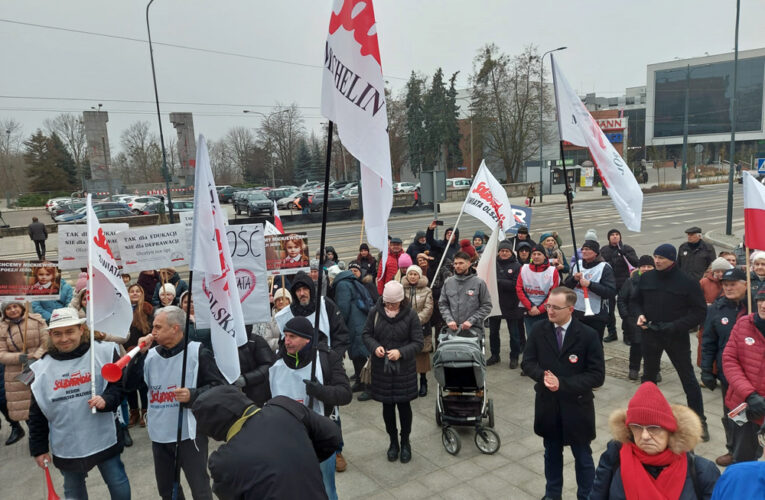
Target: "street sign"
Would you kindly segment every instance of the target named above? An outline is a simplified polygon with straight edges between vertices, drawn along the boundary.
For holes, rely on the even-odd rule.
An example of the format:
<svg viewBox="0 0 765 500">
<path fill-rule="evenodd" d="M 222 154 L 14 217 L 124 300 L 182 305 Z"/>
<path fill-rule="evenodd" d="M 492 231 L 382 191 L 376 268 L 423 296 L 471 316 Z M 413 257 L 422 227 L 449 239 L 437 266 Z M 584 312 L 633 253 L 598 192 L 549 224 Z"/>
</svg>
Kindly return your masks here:
<svg viewBox="0 0 765 500">
<path fill-rule="evenodd" d="M 697 144 L 694 149 L 696 153 L 702 153 L 704 148 L 702 144 Z"/>
<path fill-rule="evenodd" d="M 757 168 L 758 172 L 758 174 L 765 174 L 765 158 L 757 158 L 756 161 Z"/>
<path fill-rule="evenodd" d="M 425 204 L 432 203 L 434 198 L 434 188 L 435 186 L 436 201 L 446 201 L 446 171 L 436 171 L 435 174 L 436 178 L 434 187 L 433 171 L 424 171 L 420 173 L 421 196 L 422 196 L 421 202 Z"/>
</svg>

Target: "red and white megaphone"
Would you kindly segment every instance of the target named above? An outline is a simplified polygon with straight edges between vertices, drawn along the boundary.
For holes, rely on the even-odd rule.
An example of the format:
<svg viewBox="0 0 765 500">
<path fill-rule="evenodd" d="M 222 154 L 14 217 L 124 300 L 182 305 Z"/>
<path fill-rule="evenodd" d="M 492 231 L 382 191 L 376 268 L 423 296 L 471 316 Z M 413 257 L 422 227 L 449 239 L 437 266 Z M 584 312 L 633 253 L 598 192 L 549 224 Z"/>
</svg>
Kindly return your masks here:
<svg viewBox="0 0 765 500">
<path fill-rule="evenodd" d="M 48 492 L 48 500 L 60 500 L 60 497 L 56 494 L 50 473 L 49 468 L 48 461 L 44 460 L 46 480 L 47 484 Z"/>
<path fill-rule="evenodd" d="M 592 309 L 589 297 L 589 291 L 588 287 L 583 287 L 584 300 L 585 304 L 585 311 L 584 315 L 587 316 L 594 316 L 595 314 Z"/>
<path fill-rule="evenodd" d="M 109 382 L 115 382 L 119 381 L 122 375 L 122 370 L 135 356 L 145 345 L 145 342 L 141 342 L 140 344 L 132 349 L 124 356 L 114 363 L 109 363 L 103 366 L 101 372 L 102 377 Z"/>
</svg>

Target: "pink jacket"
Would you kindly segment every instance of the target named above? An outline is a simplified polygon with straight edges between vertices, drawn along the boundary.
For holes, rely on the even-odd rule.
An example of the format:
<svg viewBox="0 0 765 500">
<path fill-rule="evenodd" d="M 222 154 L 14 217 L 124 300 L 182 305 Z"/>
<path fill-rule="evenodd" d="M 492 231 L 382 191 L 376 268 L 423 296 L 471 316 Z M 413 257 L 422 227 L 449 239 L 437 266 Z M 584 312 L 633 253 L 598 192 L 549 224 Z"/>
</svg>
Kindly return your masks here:
<svg viewBox="0 0 765 500">
<path fill-rule="evenodd" d="M 754 313 L 738 319 L 732 330 L 722 356 L 723 370 L 729 385 L 725 398 L 725 404 L 729 409 L 733 409 L 745 401 L 748 396 L 755 392 L 765 397 L 765 337 L 754 325 Z M 761 426 L 764 418 L 760 418 L 756 423 Z"/>
</svg>

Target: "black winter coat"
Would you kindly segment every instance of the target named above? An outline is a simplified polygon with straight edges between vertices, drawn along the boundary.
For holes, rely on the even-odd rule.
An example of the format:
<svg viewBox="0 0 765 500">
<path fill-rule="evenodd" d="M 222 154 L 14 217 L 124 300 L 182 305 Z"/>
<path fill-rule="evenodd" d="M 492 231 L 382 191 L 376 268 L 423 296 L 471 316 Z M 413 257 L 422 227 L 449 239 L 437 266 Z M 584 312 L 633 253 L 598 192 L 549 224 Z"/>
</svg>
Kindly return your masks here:
<svg viewBox="0 0 765 500">
<path fill-rule="evenodd" d="M 704 321 L 707 307 L 699 282 L 680 270 L 676 264 L 664 271 L 652 270 L 641 275 L 635 294 L 630 300 L 630 311 L 637 317 L 644 315 L 648 321 L 654 323 L 650 333 L 684 335 Z"/>
<path fill-rule="evenodd" d="M 210 455 L 208 462 L 216 498 L 223 500 L 270 500 L 293 499 L 321 500 L 327 498 L 318 462 L 325 460 L 340 447 L 341 439 L 340 429 L 334 422 L 313 412 L 303 405 L 283 396 L 279 396 L 268 401 L 263 408 L 245 422 L 240 431 Z M 228 408 L 230 401 L 223 397 L 219 404 L 224 411 L 206 410 L 212 420 L 204 424 L 214 428 L 213 435 L 225 436 L 237 415 L 242 415 L 239 409 Z"/>
<path fill-rule="evenodd" d="M 620 317 L 621 317 L 624 330 L 631 335 L 630 339 L 633 343 L 640 344 L 642 341 L 642 329 L 636 326 L 637 317 L 630 308 L 630 302 L 633 296 L 635 295 L 640 278 L 640 272 L 637 270 L 633 272 L 631 277 L 627 279 L 619 290 L 617 298 L 617 306 Z"/>
<path fill-rule="evenodd" d="M 621 476 L 620 461 L 620 452 L 622 443 L 612 440 L 607 444 L 607 448 L 600 458 L 589 499 L 594 500 L 627 500 Z M 720 475 L 719 471 L 712 461 L 687 452 L 688 470 L 683 488 L 678 500 L 709 500 L 712 496 L 715 484 Z M 701 499 L 697 497 L 691 473 L 692 468 L 695 468 L 698 487 L 702 494 Z"/>
<path fill-rule="evenodd" d="M 459 239 L 459 229 L 447 228 L 444 232 L 451 230 L 454 232 L 454 237 L 451 244 L 447 246 L 447 241 L 444 239 L 435 241 L 433 229 L 428 228 L 426 232 L 426 243 L 429 245 L 431 254 L 429 254 L 435 258 L 435 263 L 439 262 L 444 252 L 446 252 L 446 259 L 453 260 L 455 254 L 460 250 Z"/>
<path fill-rule="evenodd" d="M 738 318 L 747 314 L 746 297 L 738 303 L 721 296 L 708 308 L 702 336 L 702 347 L 701 370 L 712 375 L 714 361 L 717 361 L 717 377 L 723 385 L 727 385 L 723 370 L 722 355 L 733 328 Z"/>
<path fill-rule="evenodd" d="M 176 299 L 179 299 L 183 293 L 189 290 L 187 283 L 181 279 L 179 274 L 177 272 L 166 282 L 171 284 L 175 287 L 176 291 Z M 161 307 L 161 303 L 159 297 L 159 292 L 162 286 L 163 285 L 161 281 L 158 281 L 155 287 L 153 295 L 151 299 L 152 305 L 156 307 Z"/>
<path fill-rule="evenodd" d="M 519 319 L 523 318 L 523 310 L 519 306 L 519 302 L 516 290 L 516 283 L 522 266 L 512 254 L 510 258 L 503 260 L 498 257 L 496 263 L 498 295 L 502 316 L 509 319 Z"/>
<path fill-rule="evenodd" d="M 396 317 L 390 319 L 385 313 L 383 303 L 381 298 L 368 315 L 363 334 L 364 341 L 371 354 L 371 367 L 372 373 L 371 394 L 374 399 L 383 403 L 394 403 L 410 401 L 418 397 L 418 390 L 415 357 L 423 348 L 423 339 L 422 326 L 415 311 L 407 304 L 402 307 Z M 399 365 L 396 373 L 385 372 L 385 357 L 380 358 L 375 355 L 375 351 L 380 345 L 387 350 L 398 349 L 401 355 L 400 359 L 392 364 Z"/>
<path fill-rule="evenodd" d="M 604 383 L 605 371 L 603 350 L 598 333 L 573 317 L 565 334 L 562 350 L 558 349 L 554 323 L 546 320 L 536 323 L 528 337 L 521 368 L 536 384 L 534 432 L 545 438 L 562 440 L 564 445 L 589 443 L 596 437 L 593 388 L 599 387 Z M 559 380 L 559 389 L 554 392 L 545 387 L 543 380 L 545 370 L 550 370 Z"/>
<path fill-rule="evenodd" d="M 241 373 L 245 380 L 246 384 L 243 389 L 248 398 L 252 400 L 256 405 L 261 406 L 268 400 L 269 388 L 268 371 L 270 367 L 276 360 L 276 356 L 270 348 L 267 341 L 262 337 L 253 333 L 249 333 L 247 342 L 238 348 L 240 367 Z"/>
<path fill-rule="evenodd" d="M 617 291 L 613 270 L 609 264 L 605 265 L 599 282 L 591 282 L 589 287 L 591 292 L 598 295 L 601 299 L 601 306 L 600 311 L 595 311 L 595 315 L 589 317 L 602 321 L 608 321 L 609 316 L 608 299 L 615 298 Z M 580 271 L 578 266 L 572 266 L 570 270 L 571 274 L 567 277 L 563 283 L 564 286 L 574 289 L 578 284 L 573 275 Z M 593 261 L 589 263 L 582 261 L 583 272 L 603 262 L 602 257 L 596 257 Z M 586 323 L 585 315 L 583 311 L 576 310 L 574 313 L 576 317 Z"/>
<path fill-rule="evenodd" d="M 714 246 L 702 239 L 695 248 L 687 242 L 683 243 L 678 247 L 676 264 L 681 270 L 687 274 L 697 282 L 701 279 L 708 268 L 716 257 Z"/>
<path fill-rule="evenodd" d="M 629 268 L 625 259 L 634 267 L 638 267 L 639 259 L 636 252 L 630 245 L 621 244 L 617 246 L 608 245 L 600 248 L 600 255 L 613 269 L 617 290 L 621 289 L 625 281 L 629 278 L 630 274 Z"/>
</svg>

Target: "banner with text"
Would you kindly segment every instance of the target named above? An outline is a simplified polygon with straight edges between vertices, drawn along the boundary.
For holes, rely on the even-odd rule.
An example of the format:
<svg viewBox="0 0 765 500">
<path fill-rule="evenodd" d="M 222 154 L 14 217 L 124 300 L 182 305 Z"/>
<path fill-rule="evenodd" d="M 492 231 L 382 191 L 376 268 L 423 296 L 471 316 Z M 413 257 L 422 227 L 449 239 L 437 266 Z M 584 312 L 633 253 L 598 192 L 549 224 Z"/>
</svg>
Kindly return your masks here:
<svg viewBox="0 0 765 500">
<path fill-rule="evenodd" d="M 46 261 L 0 260 L 0 301 L 25 301 L 58 300 L 59 296 L 61 276 L 56 261 Z"/>
<path fill-rule="evenodd" d="M 58 245 L 59 267 L 62 270 L 68 270 L 84 268 L 88 266 L 87 245 L 87 225 L 81 224 L 75 225 L 58 225 Z M 129 230 L 129 225 L 126 223 L 106 223 L 101 226 L 118 265 L 122 265 L 119 253 L 116 233 Z"/>
<path fill-rule="evenodd" d="M 182 223 L 146 227 L 123 231 L 117 234 L 117 240 L 119 247 L 123 271 L 127 273 L 160 268 L 182 266 L 188 264 L 187 258 L 188 254 L 187 231 Z"/>
<path fill-rule="evenodd" d="M 310 255 L 308 245 L 307 233 L 287 233 L 289 234 L 269 235 L 265 236 L 266 266 L 269 275 L 290 274 L 295 274 L 300 271 L 310 272 Z"/>
<path fill-rule="evenodd" d="M 504 188 L 496 179 L 489 170 L 483 160 L 480 167 L 476 174 L 463 206 L 464 212 L 472 215 L 492 229 L 498 225 L 506 232 L 513 226 L 513 218 L 511 210 L 511 206 Z"/>
<path fill-rule="evenodd" d="M 531 229 L 532 215 L 532 208 L 530 207 L 511 205 L 512 220 L 511 221 L 512 224 L 510 228 L 506 230 L 506 235 L 516 235 L 520 227 L 526 227 L 527 229 Z"/>
<path fill-rule="evenodd" d="M 266 256 L 263 224 L 247 224 L 245 225 L 229 225 L 226 229 L 229 246 L 235 271 L 235 276 L 245 324 L 271 321 L 268 293 L 266 262 Z M 210 328 L 210 313 L 208 308 L 199 306 L 195 310 L 196 328 Z M 195 274 L 192 293 L 193 300 L 197 304 L 204 304 L 206 299 L 203 294 L 203 280 L 197 279 Z"/>
</svg>

